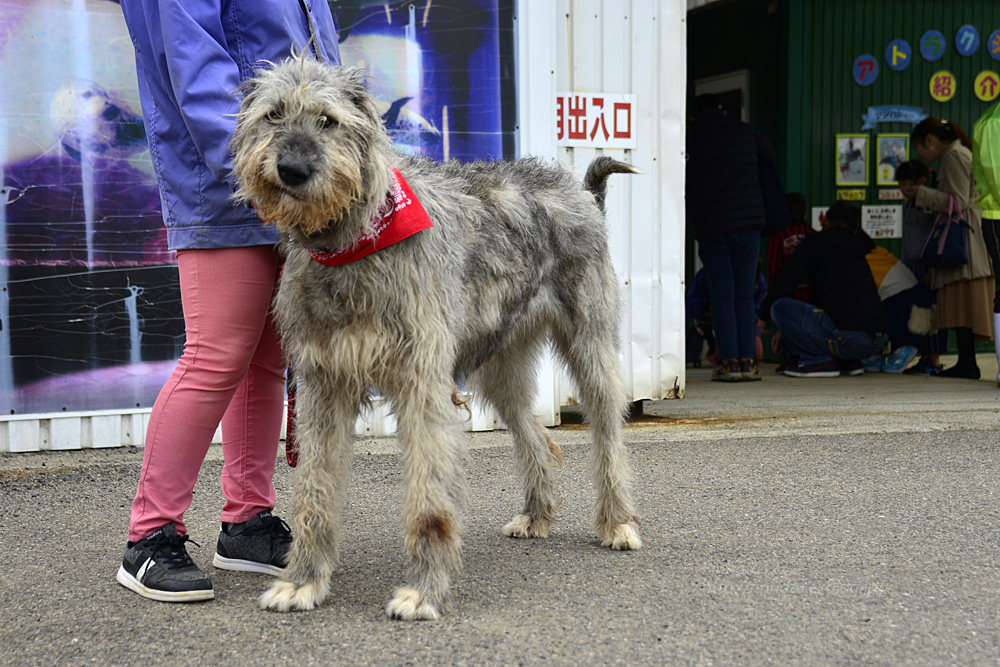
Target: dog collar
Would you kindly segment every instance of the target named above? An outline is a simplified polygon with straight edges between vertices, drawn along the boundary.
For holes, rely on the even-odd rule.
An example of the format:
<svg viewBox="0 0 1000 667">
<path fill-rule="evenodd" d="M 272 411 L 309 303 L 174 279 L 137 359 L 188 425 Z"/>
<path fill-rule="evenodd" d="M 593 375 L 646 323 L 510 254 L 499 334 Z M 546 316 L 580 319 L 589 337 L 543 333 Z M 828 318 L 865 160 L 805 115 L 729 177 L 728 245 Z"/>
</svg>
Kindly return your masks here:
<svg viewBox="0 0 1000 667">
<path fill-rule="evenodd" d="M 339 266 L 356 261 L 401 241 L 423 230 L 433 226 L 431 219 L 400 172 L 393 167 L 393 182 L 392 191 L 386 201 L 373 218 L 373 230 L 350 245 L 331 251 L 317 251 L 305 248 L 306 252 L 316 261 L 327 266 Z"/>
</svg>

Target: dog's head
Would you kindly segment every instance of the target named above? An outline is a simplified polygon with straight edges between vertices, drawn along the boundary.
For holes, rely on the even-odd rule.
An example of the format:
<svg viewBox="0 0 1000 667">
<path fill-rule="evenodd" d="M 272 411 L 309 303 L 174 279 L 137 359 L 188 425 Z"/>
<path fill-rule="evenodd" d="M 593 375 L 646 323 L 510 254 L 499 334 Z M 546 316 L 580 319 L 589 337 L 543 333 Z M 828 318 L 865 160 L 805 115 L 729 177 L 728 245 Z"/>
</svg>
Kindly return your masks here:
<svg viewBox="0 0 1000 667">
<path fill-rule="evenodd" d="M 243 97 L 231 146 L 237 183 L 236 200 L 252 205 L 264 220 L 301 239 L 330 236 L 333 229 L 346 227 L 349 218 L 366 218 L 383 203 L 389 183 L 387 156 L 391 149 L 373 98 L 368 94 L 361 69 L 333 67 L 312 60 L 305 53 L 262 71 L 243 85 Z M 358 230 L 341 229 L 349 243 Z"/>
</svg>

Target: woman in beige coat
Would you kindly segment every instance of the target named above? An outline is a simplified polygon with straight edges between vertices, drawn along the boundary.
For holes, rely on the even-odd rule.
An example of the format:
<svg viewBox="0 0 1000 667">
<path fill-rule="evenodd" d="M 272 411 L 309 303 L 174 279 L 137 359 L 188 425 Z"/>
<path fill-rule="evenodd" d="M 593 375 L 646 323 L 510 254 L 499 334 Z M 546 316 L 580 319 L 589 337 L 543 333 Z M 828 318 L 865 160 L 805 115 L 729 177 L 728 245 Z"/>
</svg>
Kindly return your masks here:
<svg viewBox="0 0 1000 667">
<path fill-rule="evenodd" d="M 938 376 L 978 379 L 980 374 L 975 355 L 975 340 L 988 341 L 992 339 L 992 323 L 993 269 L 983 238 L 980 209 L 976 207 L 977 194 L 972 169 L 972 142 L 958 124 L 927 117 L 911 131 L 911 143 L 919 157 L 928 164 L 940 160 L 936 187 L 914 186 L 916 205 L 931 212 L 947 212 L 949 208 L 949 195 L 953 196 L 969 226 L 967 232 L 969 261 L 962 266 L 932 269 L 930 286 L 937 291 L 936 327 L 940 330 L 953 329 L 956 335 L 959 361 L 952 367 L 934 374 Z"/>
</svg>

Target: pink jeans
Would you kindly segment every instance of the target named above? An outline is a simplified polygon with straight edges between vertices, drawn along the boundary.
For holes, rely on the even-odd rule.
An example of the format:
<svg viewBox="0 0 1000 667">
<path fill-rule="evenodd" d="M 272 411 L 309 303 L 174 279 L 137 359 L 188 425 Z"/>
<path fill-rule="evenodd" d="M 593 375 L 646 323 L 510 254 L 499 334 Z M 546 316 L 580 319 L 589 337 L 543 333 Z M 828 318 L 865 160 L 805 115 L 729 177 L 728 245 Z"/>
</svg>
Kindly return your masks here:
<svg viewBox="0 0 1000 667">
<path fill-rule="evenodd" d="M 221 486 L 226 500 L 221 517 L 224 522 L 243 522 L 255 514 L 274 507 L 273 477 L 283 412 L 285 364 L 271 307 L 282 261 L 273 245 L 240 248 L 179 251 L 177 257 L 186 333 L 184 353 L 155 401 L 147 431 L 142 469 L 133 505 L 128 539 L 136 542 L 167 523 L 175 523 L 179 534 L 187 534 L 182 516 L 192 502 L 193 488 L 217 426 L 222 425 L 224 465 Z"/>
</svg>

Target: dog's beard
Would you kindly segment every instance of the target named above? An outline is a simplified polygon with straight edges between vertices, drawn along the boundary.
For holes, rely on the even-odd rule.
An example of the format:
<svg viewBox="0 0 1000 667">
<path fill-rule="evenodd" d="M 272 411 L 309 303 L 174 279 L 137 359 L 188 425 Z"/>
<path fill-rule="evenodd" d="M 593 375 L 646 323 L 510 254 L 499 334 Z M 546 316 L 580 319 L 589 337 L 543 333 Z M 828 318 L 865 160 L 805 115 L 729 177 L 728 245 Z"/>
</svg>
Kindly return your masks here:
<svg viewBox="0 0 1000 667">
<path fill-rule="evenodd" d="M 251 204 L 265 223 L 274 224 L 283 231 L 306 237 L 314 237 L 330 231 L 331 227 L 337 227 L 363 199 L 360 170 L 337 171 L 330 176 L 319 173 L 313 175 L 309 183 L 298 186 L 288 186 L 277 176 L 276 159 L 262 162 L 260 168 L 249 173 L 237 169 L 241 185 L 235 197 Z"/>
</svg>

